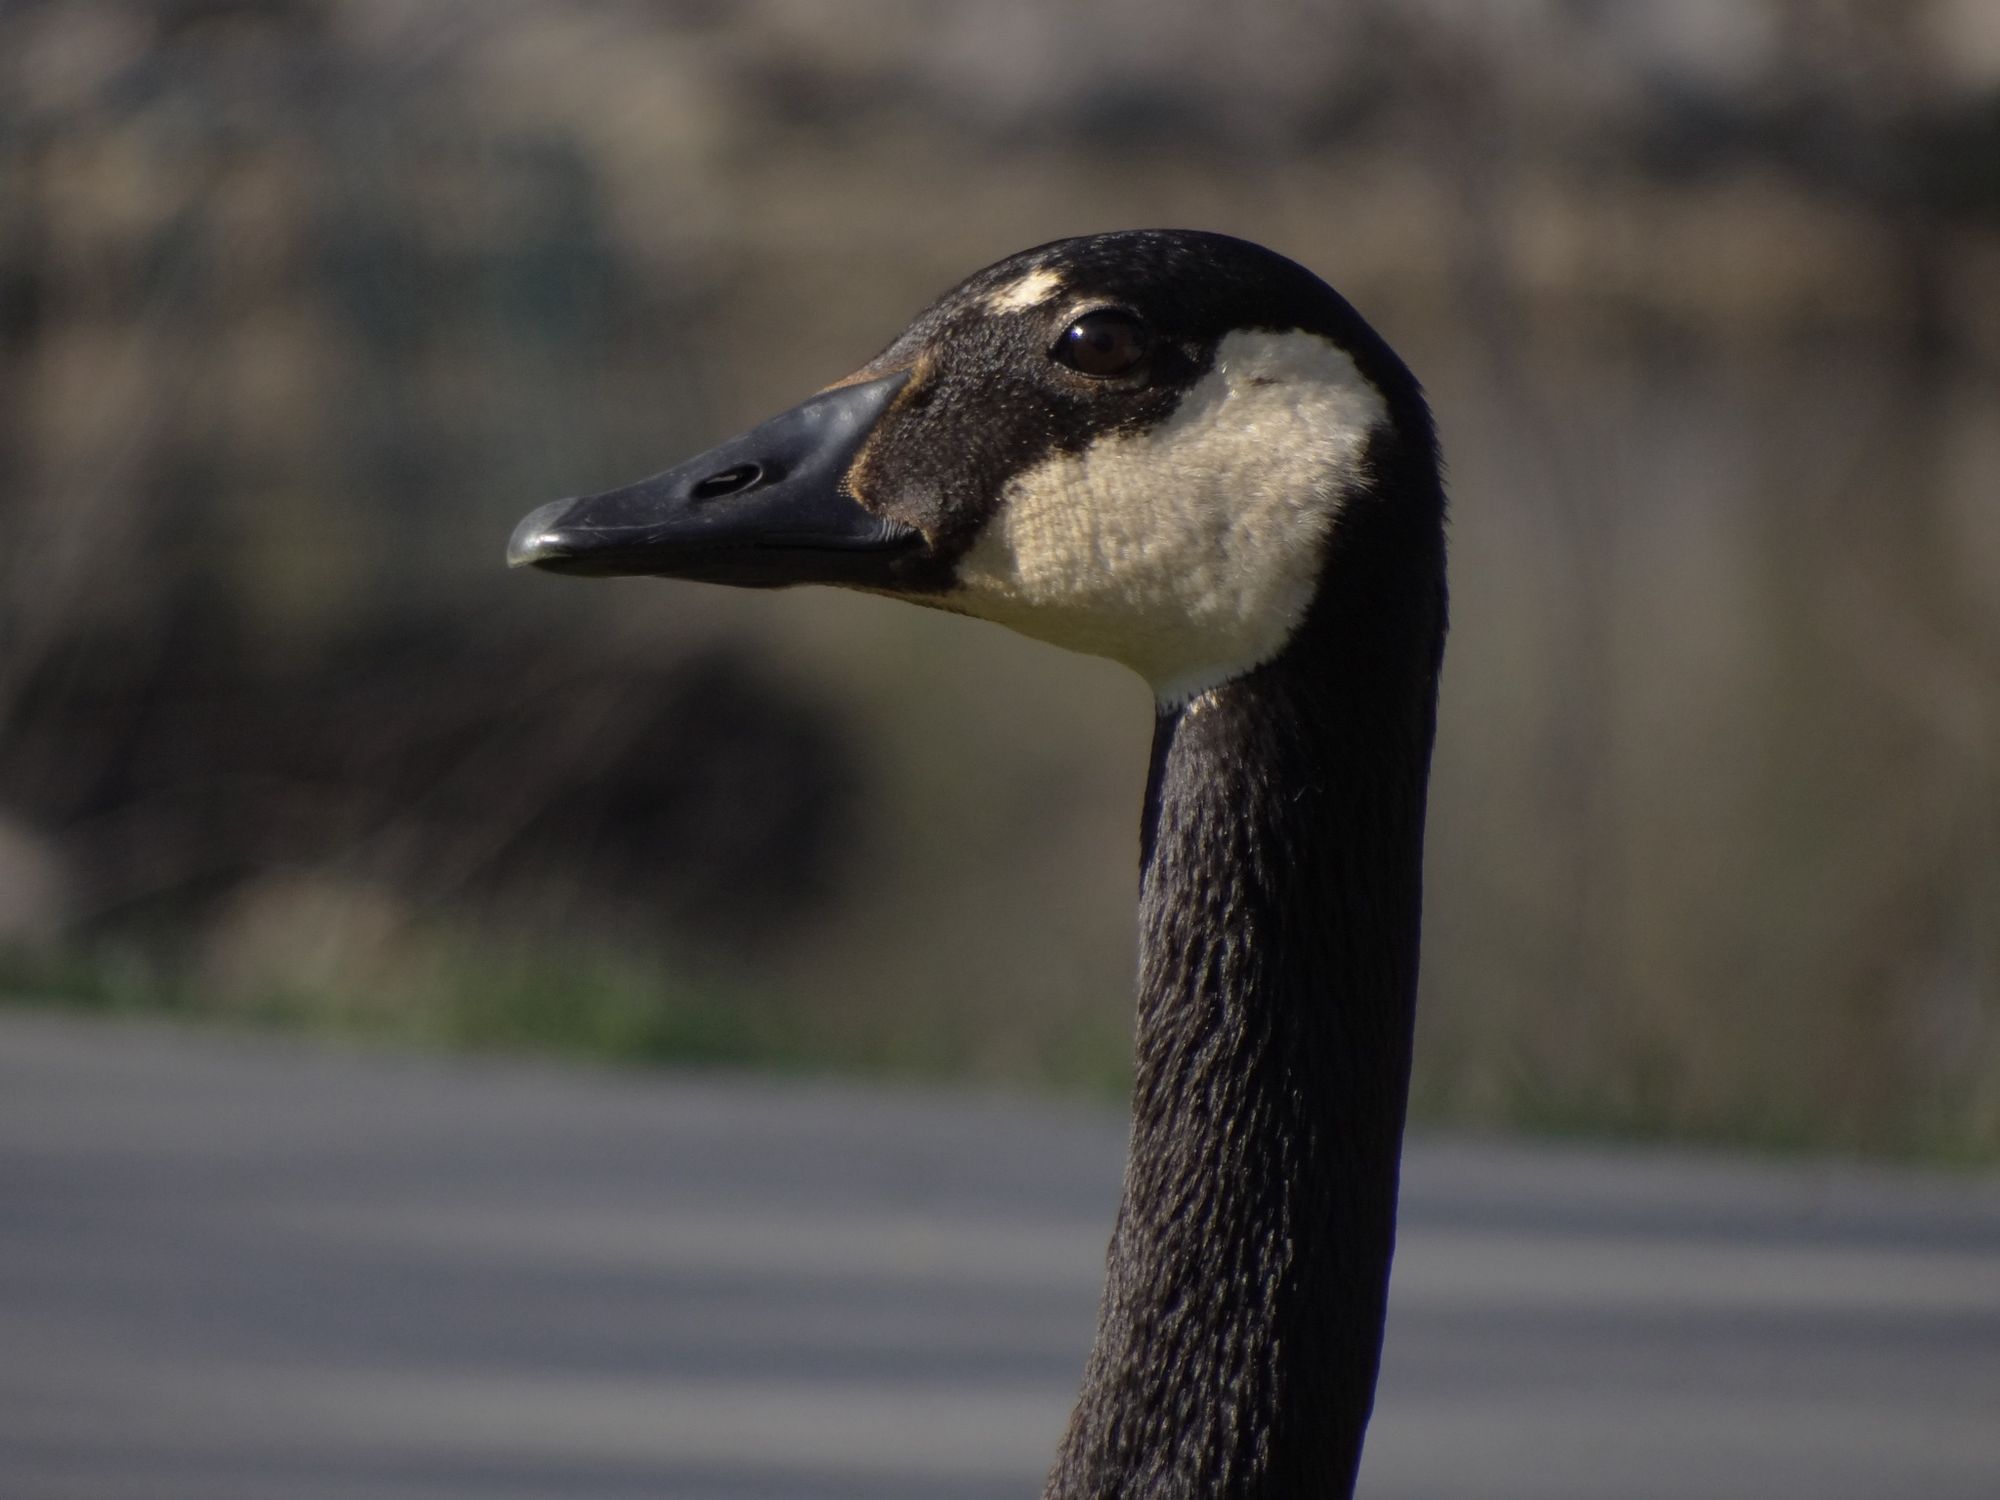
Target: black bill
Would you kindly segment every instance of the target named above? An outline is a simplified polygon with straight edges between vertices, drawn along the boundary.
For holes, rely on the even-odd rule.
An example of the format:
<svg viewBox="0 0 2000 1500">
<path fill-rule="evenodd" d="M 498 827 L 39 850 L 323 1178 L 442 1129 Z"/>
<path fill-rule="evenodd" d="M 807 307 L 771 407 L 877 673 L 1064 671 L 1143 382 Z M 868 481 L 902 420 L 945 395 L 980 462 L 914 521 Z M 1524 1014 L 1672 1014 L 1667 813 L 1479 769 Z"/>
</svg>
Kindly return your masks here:
<svg viewBox="0 0 2000 1500">
<path fill-rule="evenodd" d="M 887 584 L 896 562 L 924 545 L 919 531 L 868 512 L 846 491 L 845 478 L 868 435 L 910 375 L 901 371 L 873 381 L 831 389 L 682 465 L 622 489 L 546 504 L 523 518 L 508 544 L 508 564 L 586 575 L 654 575 L 763 588 L 806 583 Z"/>
</svg>

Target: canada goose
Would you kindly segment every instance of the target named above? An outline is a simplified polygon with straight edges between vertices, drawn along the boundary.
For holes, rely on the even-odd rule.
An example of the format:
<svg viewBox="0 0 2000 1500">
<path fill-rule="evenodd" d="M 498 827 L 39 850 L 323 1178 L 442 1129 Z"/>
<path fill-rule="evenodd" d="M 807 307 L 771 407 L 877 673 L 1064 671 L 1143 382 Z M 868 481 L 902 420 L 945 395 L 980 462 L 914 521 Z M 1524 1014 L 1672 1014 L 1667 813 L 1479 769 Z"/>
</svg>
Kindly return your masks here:
<svg viewBox="0 0 2000 1500">
<path fill-rule="evenodd" d="M 1422 835 L 1445 621 L 1443 494 L 1431 421 L 1413 375 L 1345 300 L 1300 266 L 1258 246 L 1209 232 L 1134 231 L 1063 240 L 999 261 L 939 299 L 878 357 L 799 406 L 677 468 L 627 488 L 538 508 L 513 533 L 509 561 L 569 573 L 657 575 L 751 586 L 839 584 L 994 620 L 1033 636 L 1129 664 L 1156 690 L 1157 719 L 1143 815 L 1134 1128 L 1094 1350 L 1046 1494 L 1064 1500 L 1349 1496 L 1376 1383 L 1392 1244 L 1418 960 Z"/>
</svg>

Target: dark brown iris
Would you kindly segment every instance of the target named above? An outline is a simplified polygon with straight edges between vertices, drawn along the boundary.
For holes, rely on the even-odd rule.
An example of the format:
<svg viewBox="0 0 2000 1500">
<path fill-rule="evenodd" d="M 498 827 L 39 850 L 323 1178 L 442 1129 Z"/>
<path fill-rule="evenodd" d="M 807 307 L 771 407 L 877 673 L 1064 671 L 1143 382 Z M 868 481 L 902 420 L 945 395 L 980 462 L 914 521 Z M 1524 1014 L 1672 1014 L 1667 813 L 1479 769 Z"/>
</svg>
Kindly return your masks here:
<svg viewBox="0 0 2000 1500">
<path fill-rule="evenodd" d="M 1104 379 L 1132 373 L 1144 360 L 1152 342 L 1148 329 L 1135 315 L 1120 309 L 1098 309 L 1076 319 L 1059 338 L 1051 352 L 1056 359 L 1083 374 Z"/>
</svg>

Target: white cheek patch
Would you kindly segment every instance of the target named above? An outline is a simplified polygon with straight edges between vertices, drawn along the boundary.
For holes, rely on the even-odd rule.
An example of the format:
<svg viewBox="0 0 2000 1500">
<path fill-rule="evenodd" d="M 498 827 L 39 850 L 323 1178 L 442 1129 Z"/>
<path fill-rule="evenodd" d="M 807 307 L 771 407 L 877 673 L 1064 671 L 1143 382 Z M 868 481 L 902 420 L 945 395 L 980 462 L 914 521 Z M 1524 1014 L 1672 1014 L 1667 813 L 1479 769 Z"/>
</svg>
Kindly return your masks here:
<svg viewBox="0 0 2000 1500">
<path fill-rule="evenodd" d="M 1079 453 L 1053 456 L 1009 482 L 996 514 L 960 563 L 951 606 L 1067 648 L 1117 659 L 1142 673 L 1163 702 L 1180 703 L 1277 655 L 1305 613 L 1321 570 L 1323 548 L 1345 494 L 1360 478 L 1367 438 L 1387 421 L 1386 402 L 1345 351 L 1317 334 L 1233 332 L 1220 342 L 1213 367 L 1162 424 L 1149 429 L 1101 438 Z"/>
<path fill-rule="evenodd" d="M 984 301 L 987 310 L 995 314 L 1004 314 L 1026 310 L 1049 301 L 1063 291 L 1064 283 L 1060 275 L 1046 268 L 1039 268 L 989 294 Z"/>
</svg>

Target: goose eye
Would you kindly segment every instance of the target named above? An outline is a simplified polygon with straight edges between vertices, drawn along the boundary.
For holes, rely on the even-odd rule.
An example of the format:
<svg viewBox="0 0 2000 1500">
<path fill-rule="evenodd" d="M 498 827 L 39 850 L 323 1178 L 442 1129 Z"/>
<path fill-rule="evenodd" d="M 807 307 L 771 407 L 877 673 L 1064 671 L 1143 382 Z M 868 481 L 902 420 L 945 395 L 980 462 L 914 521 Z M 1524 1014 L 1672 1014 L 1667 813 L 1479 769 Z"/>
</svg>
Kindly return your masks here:
<svg viewBox="0 0 2000 1500">
<path fill-rule="evenodd" d="M 1145 325 L 1131 313 L 1115 309 L 1101 309 L 1080 316 L 1064 331 L 1051 352 L 1055 359 L 1085 375 L 1108 378 L 1128 374 L 1142 362 L 1150 348 L 1151 336 Z"/>
</svg>

